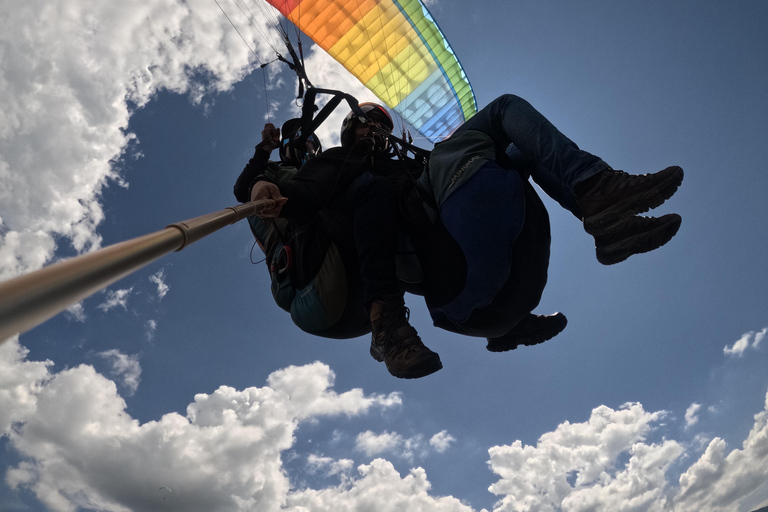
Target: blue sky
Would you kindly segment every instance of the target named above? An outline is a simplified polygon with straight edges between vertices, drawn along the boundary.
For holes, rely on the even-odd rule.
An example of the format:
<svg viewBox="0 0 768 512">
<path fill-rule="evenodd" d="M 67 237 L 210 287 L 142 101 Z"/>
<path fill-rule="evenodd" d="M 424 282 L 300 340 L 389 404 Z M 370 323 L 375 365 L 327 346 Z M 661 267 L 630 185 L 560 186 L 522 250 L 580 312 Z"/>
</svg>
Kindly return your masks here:
<svg viewBox="0 0 768 512">
<path fill-rule="evenodd" d="M 46 323 L 0 346 L 0 511 L 85 510 L 362 510 L 499 511 L 599 510 L 750 511 L 768 502 L 768 373 L 765 218 L 768 49 L 768 5 L 763 2 L 505 1 L 467 3 L 439 0 L 429 6 L 472 81 L 480 107 L 507 91 L 525 97 L 582 148 L 631 173 L 647 173 L 675 164 L 687 171 L 680 191 L 656 213 L 677 212 L 684 218 L 679 234 L 662 249 L 607 268 L 596 261 L 592 242 L 573 217 L 547 198 L 553 233 L 550 281 L 537 312 L 563 311 L 570 320 L 564 333 L 542 345 L 500 354 L 487 353 L 484 342 L 434 329 L 421 299 L 408 296 L 412 319 L 426 344 L 441 354 L 444 370 L 419 381 L 396 380 L 368 355 L 368 339 L 324 340 L 301 333 L 272 301 L 264 264 L 251 264 L 252 238 L 245 223 L 233 226 L 146 267 Z M 0 268 L 4 279 L 90 247 L 104 246 L 235 204 L 231 186 L 251 154 L 267 116 L 278 123 L 295 114 L 293 77 L 275 63 L 268 68 L 266 98 L 263 71 L 249 66 L 250 51 L 211 0 L 104 3 L 33 1 L 21 6 L 0 0 Z M 315 85 L 361 90 L 313 51 L 309 71 Z M 270 48 L 230 1 L 220 2 L 261 58 L 271 61 Z M 336 117 L 320 138 L 331 146 Z"/>
</svg>

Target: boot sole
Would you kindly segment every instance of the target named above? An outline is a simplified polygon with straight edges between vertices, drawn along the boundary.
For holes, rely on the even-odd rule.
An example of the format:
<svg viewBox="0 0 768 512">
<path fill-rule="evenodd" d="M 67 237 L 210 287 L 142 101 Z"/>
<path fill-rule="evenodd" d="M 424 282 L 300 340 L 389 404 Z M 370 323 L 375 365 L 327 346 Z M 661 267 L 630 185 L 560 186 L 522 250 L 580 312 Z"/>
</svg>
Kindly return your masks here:
<svg viewBox="0 0 768 512">
<path fill-rule="evenodd" d="M 677 233 L 681 225 L 682 218 L 676 214 L 668 214 L 669 221 L 649 231 L 633 236 L 610 245 L 596 248 L 596 254 L 598 261 L 604 265 L 611 265 L 622 262 L 634 254 L 639 254 L 652 251 L 664 245 L 672 239 Z"/>
<path fill-rule="evenodd" d="M 624 199 L 597 214 L 585 218 L 583 222 L 585 231 L 594 236 L 604 236 L 614 231 L 626 218 L 644 213 L 651 209 L 661 206 L 665 201 L 673 196 L 683 181 L 684 174 L 682 168 L 673 166 L 667 169 L 676 169 L 675 173 L 671 174 L 669 178 L 652 189 Z"/>
<path fill-rule="evenodd" d="M 437 357 L 418 365 L 410 368 L 409 367 L 406 371 L 394 372 L 388 365 L 387 368 L 391 375 L 397 378 L 406 379 L 415 379 L 424 377 L 434 373 L 444 368 L 438 356 Z"/>
<path fill-rule="evenodd" d="M 533 329 L 514 339 L 504 340 L 504 337 L 496 338 L 489 338 L 486 349 L 491 352 L 504 352 L 516 349 L 519 345 L 530 346 L 542 343 L 551 339 L 561 333 L 567 327 L 567 318 L 561 313 L 557 313 L 547 318 L 550 320 L 540 322 L 544 325 Z"/>
</svg>

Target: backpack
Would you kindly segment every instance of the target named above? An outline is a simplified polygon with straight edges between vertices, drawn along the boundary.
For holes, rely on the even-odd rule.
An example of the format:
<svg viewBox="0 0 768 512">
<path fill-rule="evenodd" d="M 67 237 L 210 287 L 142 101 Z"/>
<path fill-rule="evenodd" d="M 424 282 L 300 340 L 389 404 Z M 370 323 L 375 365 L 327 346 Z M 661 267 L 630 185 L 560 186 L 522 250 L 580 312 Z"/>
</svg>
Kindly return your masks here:
<svg viewBox="0 0 768 512">
<path fill-rule="evenodd" d="M 355 247 L 352 237 L 351 220 L 333 211 L 324 210 L 310 222 L 303 224 L 280 218 L 274 219 L 262 219 L 255 215 L 248 218 L 251 231 L 265 254 L 267 267 L 270 275 L 272 295 L 278 306 L 290 314 L 295 325 L 307 333 L 330 338 L 354 338 L 370 332 L 370 322 L 362 306 L 362 285 L 360 281 Z M 278 183 L 292 179 L 297 171 L 295 167 L 281 166 L 271 162 L 264 174 Z"/>
</svg>

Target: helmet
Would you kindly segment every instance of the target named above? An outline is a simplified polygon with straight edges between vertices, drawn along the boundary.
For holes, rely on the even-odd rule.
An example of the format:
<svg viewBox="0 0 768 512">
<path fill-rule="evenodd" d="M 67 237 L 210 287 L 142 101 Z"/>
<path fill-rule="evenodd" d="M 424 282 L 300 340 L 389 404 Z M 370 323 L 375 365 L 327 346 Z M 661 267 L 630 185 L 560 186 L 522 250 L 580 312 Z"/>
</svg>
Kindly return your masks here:
<svg viewBox="0 0 768 512">
<path fill-rule="evenodd" d="M 380 124 L 381 128 L 388 133 L 374 133 L 372 139 L 374 143 L 374 148 L 380 145 L 376 139 L 383 142 L 379 149 L 386 149 L 387 143 L 386 136 L 390 134 L 394 128 L 394 124 L 391 117 L 385 108 L 378 104 L 370 102 L 358 104 L 362 110 L 370 121 Z M 342 122 L 340 137 L 342 147 L 350 148 L 354 146 L 356 141 L 355 130 L 362 122 L 359 117 L 354 111 L 350 111 Z"/>
<path fill-rule="evenodd" d="M 319 154 L 322 150 L 321 144 L 314 133 L 309 135 L 303 147 L 299 147 L 295 140 L 301 135 L 301 128 L 302 122 L 300 118 L 295 118 L 287 121 L 282 125 L 281 132 L 281 138 L 279 150 L 280 158 L 282 163 L 292 165 L 299 167 Z"/>
</svg>

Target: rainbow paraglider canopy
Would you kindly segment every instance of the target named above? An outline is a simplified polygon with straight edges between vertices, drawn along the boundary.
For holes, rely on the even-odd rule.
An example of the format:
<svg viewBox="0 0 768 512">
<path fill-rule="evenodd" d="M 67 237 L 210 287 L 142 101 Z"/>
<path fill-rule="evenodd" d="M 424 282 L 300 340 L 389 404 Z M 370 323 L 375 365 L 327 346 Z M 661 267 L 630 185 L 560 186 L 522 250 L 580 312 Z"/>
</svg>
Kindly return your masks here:
<svg viewBox="0 0 768 512">
<path fill-rule="evenodd" d="M 445 139 L 477 111 L 476 101 L 469 81 L 453 51 L 427 9 L 420 0 L 267 0 L 317 44 L 345 67 L 381 100 L 430 141 L 434 143 Z"/>
</svg>

